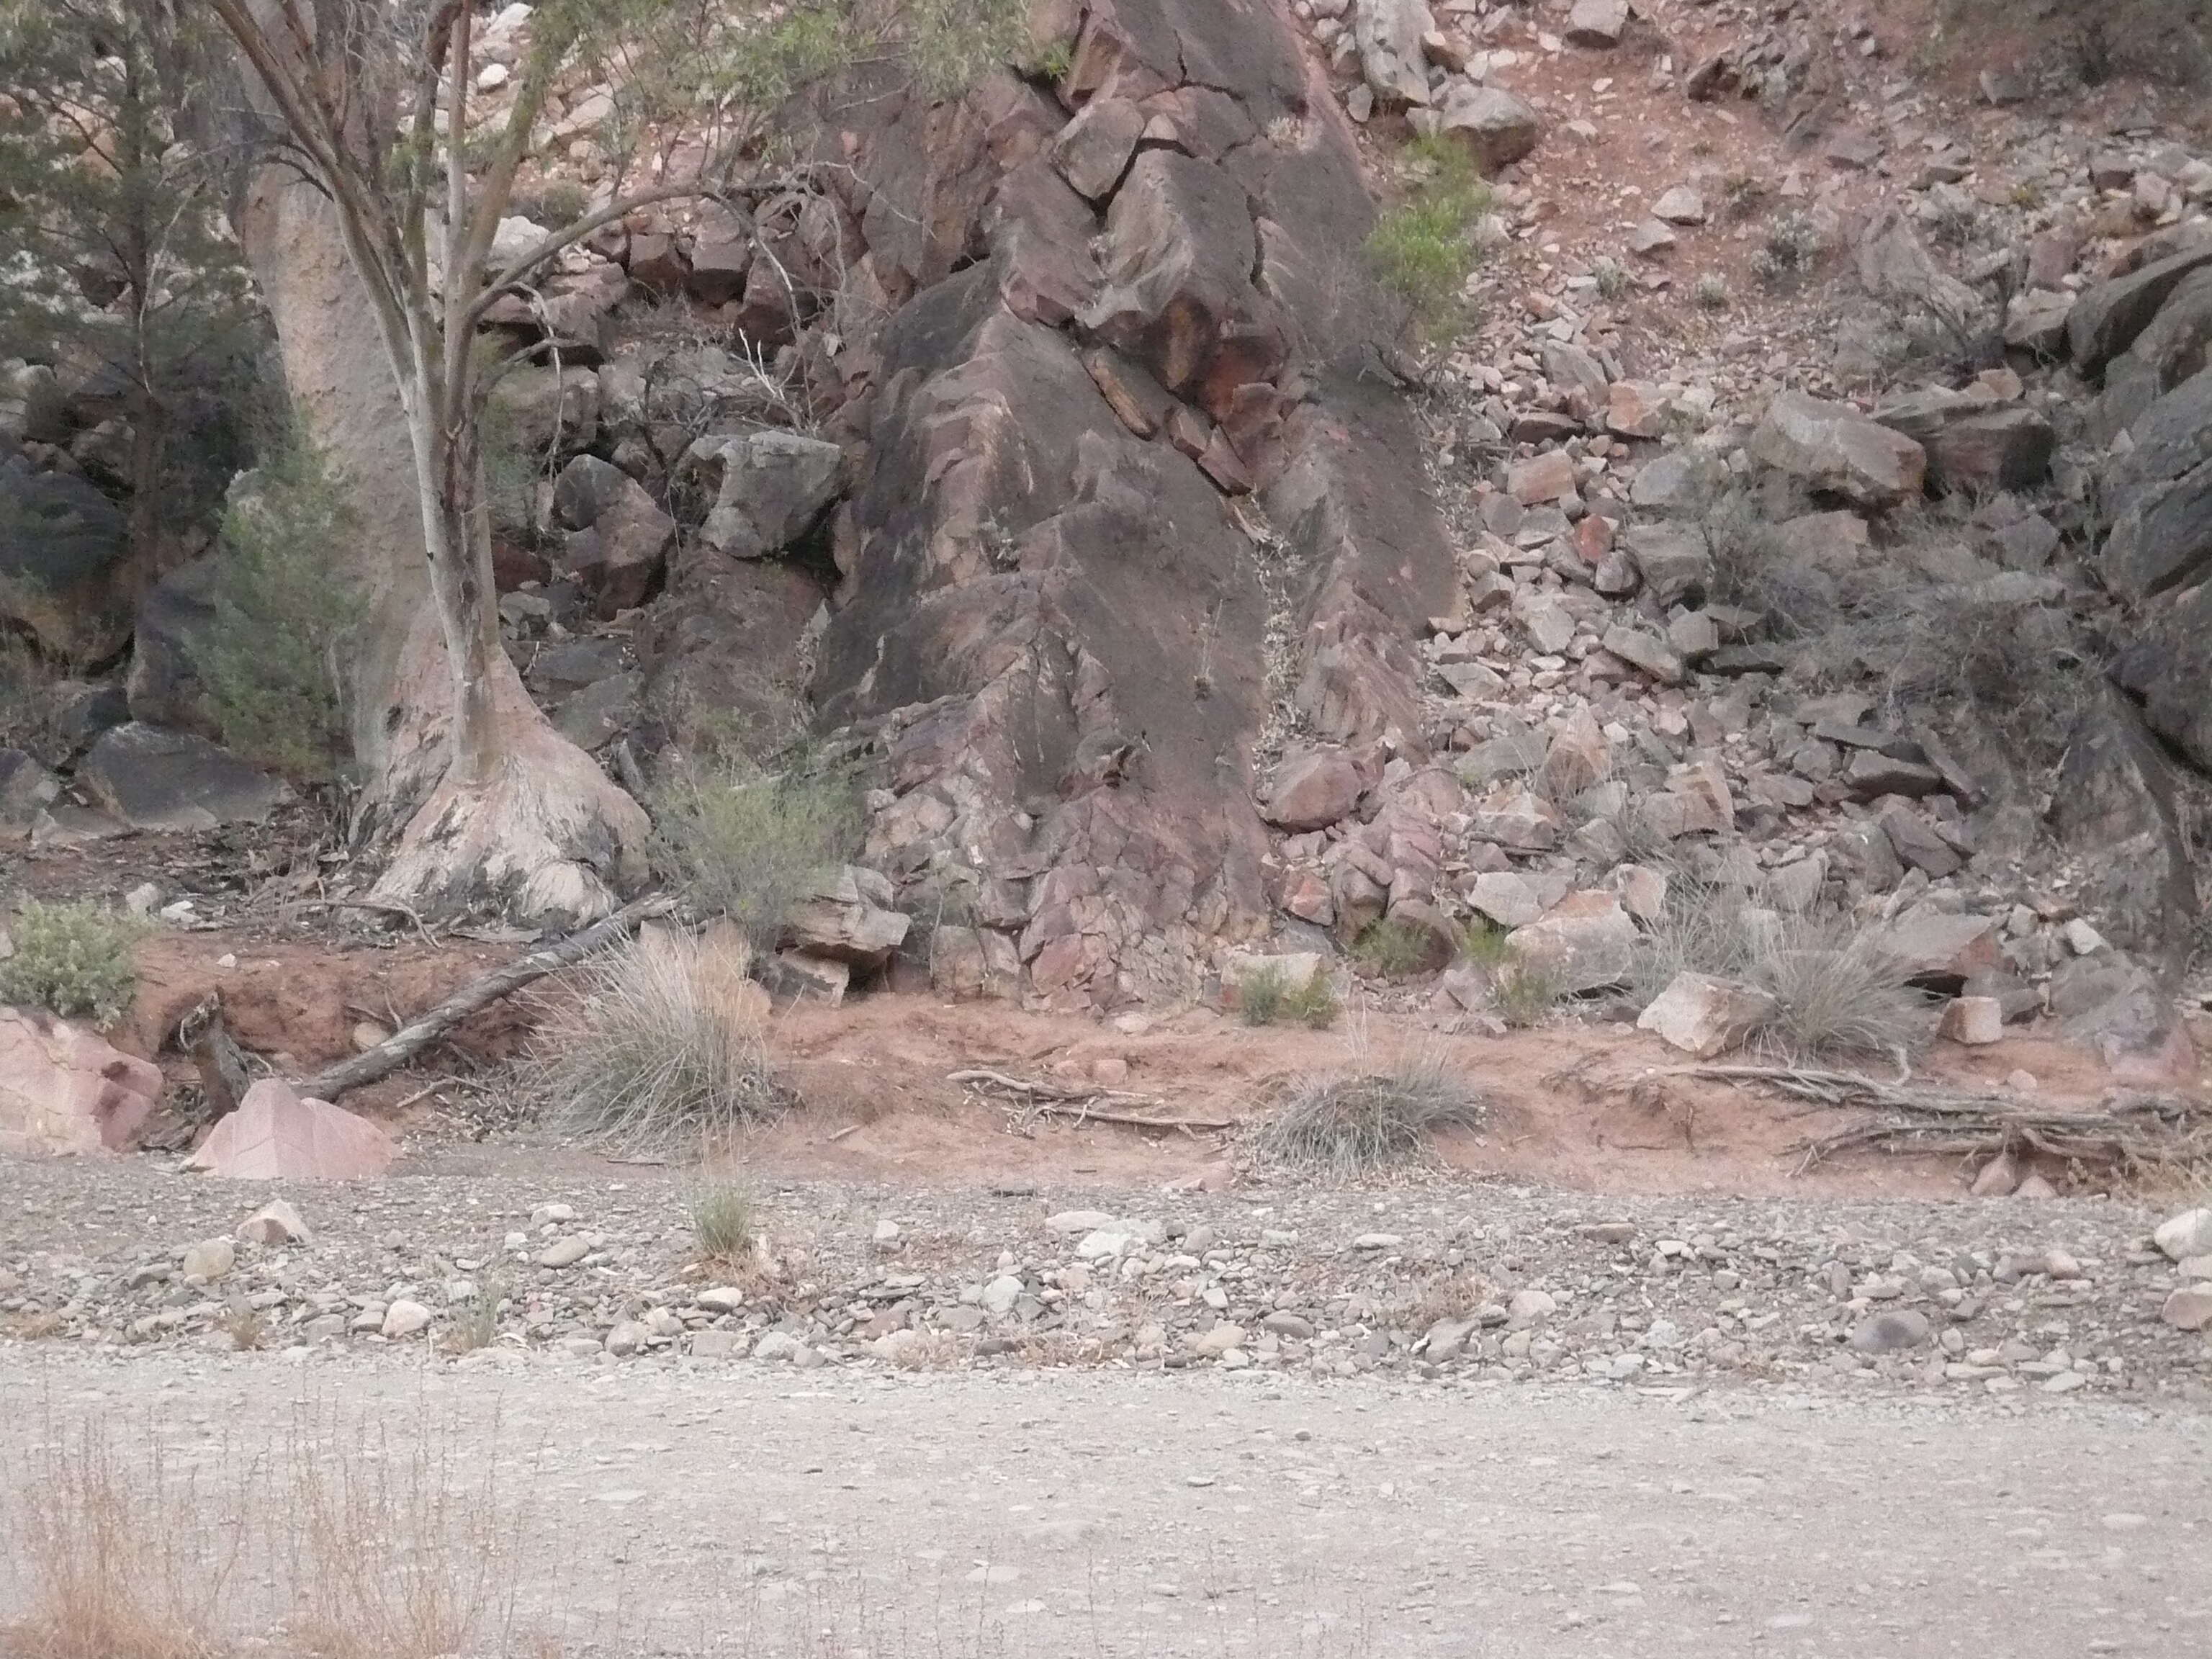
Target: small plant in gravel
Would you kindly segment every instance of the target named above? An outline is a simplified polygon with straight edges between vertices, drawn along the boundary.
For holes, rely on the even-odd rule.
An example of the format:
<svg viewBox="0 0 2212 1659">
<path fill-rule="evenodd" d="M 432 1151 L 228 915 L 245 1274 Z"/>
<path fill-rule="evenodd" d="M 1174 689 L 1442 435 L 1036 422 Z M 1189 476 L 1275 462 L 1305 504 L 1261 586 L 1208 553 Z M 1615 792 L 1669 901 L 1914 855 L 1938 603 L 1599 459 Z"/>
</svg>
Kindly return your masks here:
<svg viewBox="0 0 2212 1659">
<path fill-rule="evenodd" d="M 138 983 L 134 947 L 149 929 L 143 920 L 97 902 L 83 901 L 50 904 L 28 900 L 9 929 L 15 945 L 14 954 L 0 963 L 0 1003 L 42 1007 L 65 1018 L 88 1018 L 97 1029 L 108 1029 L 129 1010 Z"/>
<path fill-rule="evenodd" d="M 447 1352 L 459 1353 L 473 1352 L 491 1346 L 498 1339 L 501 1306 L 508 1292 L 504 1280 L 489 1278 L 477 1280 L 476 1294 L 455 1308 L 442 1334 L 441 1345 Z"/>
<path fill-rule="evenodd" d="M 760 1218 L 757 1204 L 749 1188 L 738 1182 L 720 1181 L 701 1185 L 687 1199 L 687 1216 L 702 1260 L 732 1268 L 749 1266 L 754 1258 Z"/>
<path fill-rule="evenodd" d="M 1731 300 L 1726 279 L 1716 272 L 1709 272 L 1701 276 L 1695 285 L 1693 292 L 1695 301 L 1703 310 L 1717 312 L 1727 309 Z"/>
<path fill-rule="evenodd" d="M 1257 1026 L 1297 1023 L 1316 1030 L 1328 1029 L 1337 1018 L 1340 1008 L 1325 966 L 1316 966 L 1302 983 L 1292 983 L 1282 968 L 1272 964 L 1247 976 L 1237 988 L 1238 1011 L 1247 1024 Z"/>
<path fill-rule="evenodd" d="M 1443 1051 L 1426 1047 L 1407 1050 L 1386 1062 L 1370 1063 L 1360 1054 L 1352 1066 L 1341 1072 L 1297 1076 L 1281 1088 L 1273 1109 L 1256 1131 L 1255 1147 L 1261 1162 L 1291 1170 L 1337 1178 L 1358 1177 L 1425 1162 L 1431 1156 L 1431 1137 L 1441 1129 L 1478 1127 L 1486 1115 L 1487 1102 L 1464 1081 Z"/>
<path fill-rule="evenodd" d="M 693 1148 L 722 1143 L 749 1125 L 778 1115 L 791 1103 L 768 1060 L 763 1030 L 764 996 L 748 979 L 749 952 L 732 940 L 653 933 L 594 957 L 581 969 L 581 996 L 550 1012 L 521 1074 L 521 1089 L 559 1129 L 592 1145 L 633 1151 Z"/>
<path fill-rule="evenodd" d="M 1811 272 L 1819 261 L 1822 244 L 1818 228 L 1807 215 L 1794 211 L 1778 221 L 1769 230 L 1754 264 L 1761 281 L 1770 288 L 1779 288 L 1801 280 Z"/>
<path fill-rule="evenodd" d="M 1593 264 L 1590 270 L 1599 295 L 1609 301 L 1617 299 L 1626 293 L 1629 284 L 1629 272 L 1618 260 L 1608 256 L 1601 258 Z"/>
</svg>

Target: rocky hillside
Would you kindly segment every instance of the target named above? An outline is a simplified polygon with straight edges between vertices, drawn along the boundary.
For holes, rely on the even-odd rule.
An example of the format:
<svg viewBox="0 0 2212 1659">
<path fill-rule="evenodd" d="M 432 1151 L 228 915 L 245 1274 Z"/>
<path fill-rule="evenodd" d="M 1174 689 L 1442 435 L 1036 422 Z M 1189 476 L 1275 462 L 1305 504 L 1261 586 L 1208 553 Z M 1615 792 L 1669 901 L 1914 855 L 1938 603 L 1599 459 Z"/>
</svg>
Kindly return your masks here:
<svg viewBox="0 0 2212 1659">
<path fill-rule="evenodd" d="M 1826 916 L 1879 939 L 1915 983 L 2017 1020 L 2051 1015 L 2130 1075 L 2188 1072 L 2203 775 L 2212 772 L 2205 573 L 2212 565 L 2212 170 L 2188 95 L 2121 71 L 2086 87 L 2079 40 L 2055 25 L 1996 52 L 1917 8 L 1468 0 L 1047 0 L 1038 60 L 944 101 L 861 74 L 789 118 L 797 164 L 704 207 L 644 210 L 574 252 L 538 303 L 503 302 L 489 325 L 556 358 L 502 385 L 500 417 L 529 468 L 501 502 L 507 646 L 563 730 L 629 777 L 701 744 L 805 722 L 866 762 L 870 892 L 916 919 L 906 970 L 946 991 L 1097 1010 L 1201 994 L 1250 954 L 1345 954 L 1448 1014 L 1492 1018 L 1500 976 L 1468 957 L 1469 930 L 1504 934 L 1557 995 L 1606 996 L 1686 903 Z M 95 677 L 57 694 L 39 753 L 0 757 L 0 823 L 41 845 L 270 811 L 276 793 L 217 756 L 191 670 L 212 566 L 196 559 L 136 591 L 98 468 L 99 406 L 48 367 L 15 365 L 0 433 L 14 527 L 0 560 L 10 622 Z M 1491 181 L 1463 326 L 1415 361 L 1364 252 L 1377 220 L 1419 177 L 1414 141 L 1464 150 Z M 578 83 L 544 116 L 536 186 L 589 191 L 605 166 L 586 134 L 605 89 Z M 531 26 L 520 4 L 489 21 L 490 96 Z"/>
</svg>

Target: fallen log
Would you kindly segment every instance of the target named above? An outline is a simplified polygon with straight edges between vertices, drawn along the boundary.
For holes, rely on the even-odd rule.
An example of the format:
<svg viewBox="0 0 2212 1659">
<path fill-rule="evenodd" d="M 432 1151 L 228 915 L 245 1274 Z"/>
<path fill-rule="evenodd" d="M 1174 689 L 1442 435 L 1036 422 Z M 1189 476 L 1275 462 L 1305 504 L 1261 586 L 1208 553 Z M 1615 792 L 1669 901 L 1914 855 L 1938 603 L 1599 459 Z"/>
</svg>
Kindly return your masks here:
<svg viewBox="0 0 2212 1659">
<path fill-rule="evenodd" d="M 675 907 L 669 895 L 655 894 L 635 901 L 602 920 L 565 938 L 531 951 L 471 982 L 380 1043 L 295 1085 L 301 1097 L 331 1101 L 343 1092 L 373 1083 L 403 1067 L 471 1014 L 520 988 L 624 938 L 645 921 L 669 914 Z"/>
</svg>

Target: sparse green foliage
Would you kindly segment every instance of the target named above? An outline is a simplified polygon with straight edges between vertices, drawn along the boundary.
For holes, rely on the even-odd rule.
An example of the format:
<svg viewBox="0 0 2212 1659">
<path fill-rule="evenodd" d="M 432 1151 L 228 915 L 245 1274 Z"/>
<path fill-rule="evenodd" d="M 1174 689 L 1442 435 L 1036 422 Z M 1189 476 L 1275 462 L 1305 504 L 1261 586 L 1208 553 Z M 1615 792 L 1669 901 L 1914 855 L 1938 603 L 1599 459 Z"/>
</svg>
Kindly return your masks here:
<svg viewBox="0 0 2212 1659">
<path fill-rule="evenodd" d="M 1068 75 L 1073 68 L 1073 40 L 1063 37 L 1048 42 L 1037 50 L 1024 67 L 1030 78 L 1050 84 L 1056 84 Z"/>
<path fill-rule="evenodd" d="M 1716 272 L 1708 272 L 1699 277 L 1693 290 L 1696 302 L 1703 310 L 1716 311 L 1726 310 L 1731 300 L 1725 278 Z"/>
<path fill-rule="evenodd" d="M 295 778 L 313 781 L 328 777 L 346 750 L 342 653 L 351 630 L 354 605 L 334 550 L 351 532 L 351 517 L 320 456 L 309 447 L 297 446 L 280 453 L 235 489 L 224 523 L 213 623 L 196 662 L 224 742 L 243 755 Z"/>
<path fill-rule="evenodd" d="M 450 1316 L 441 1338 L 441 1345 L 448 1352 L 471 1352 L 490 1346 L 498 1338 L 501 1307 L 509 1292 L 504 1278 L 489 1276 L 478 1279 L 475 1295 L 458 1306 Z"/>
<path fill-rule="evenodd" d="M 1424 971 L 1436 946 L 1425 928 L 1402 920 L 1385 917 L 1368 925 L 1355 939 L 1352 953 L 1361 971 L 1372 977 L 1392 979 L 1407 978 Z"/>
<path fill-rule="evenodd" d="M 52 740 L 46 706 L 47 690 L 56 675 L 29 644 L 10 631 L 0 628 L 0 748 L 17 748 L 41 756 Z"/>
<path fill-rule="evenodd" d="M 1771 289 L 1787 286 L 1804 279 L 1817 265 L 1822 248 L 1819 230 L 1808 216 L 1799 211 L 1783 216 L 1769 230 L 1754 264 L 1762 283 Z"/>
<path fill-rule="evenodd" d="M 133 496 L 132 535 L 143 549 L 190 510 L 209 507 L 235 462 L 217 386 L 238 392 L 258 349 L 246 273 L 227 227 L 218 165 L 194 143 L 183 112 L 207 93 L 203 17 L 158 0 L 0 0 L 0 355 L 52 364 L 67 361 L 105 378 L 130 431 L 108 468 Z"/>
<path fill-rule="evenodd" d="M 772 949 L 787 914 L 811 882 L 844 860 L 858 836 L 860 820 L 852 781 L 840 772 L 794 769 L 776 777 L 736 763 L 716 769 L 685 769 L 659 792 L 653 805 L 664 862 L 702 911 L 728 917 L 759 950 Z"/>
<path fill-rule="evenodd" d="M 1522 1029 L 1538 1024 L 1561 1000 L 1557 977 L 1542 963 L 1514 954 L 1493 971 L 1491 981 L 1492 1004 L 1498 1017 L 1510 1027 Z"/>
<path fill-rule="evenodd" d="M 1334 1024 L 1340 1009 L 1325 967 L 1316 966 L 1303 983 L 1291 984 L 1280 967 L 1271 965 L 1245 976 L 1237 989 L 1237 1009 L 1247 1024 L 1261 1026 L 1294 1023 L 1321 1030 Z"/>
<path fill-rule="evenodd" d="M 765 1000 L 746 975 L 750 960 L 743 946 L 653 933 L 601 954 L 580 969 L 580 996 L 557 1007 L 542 1026 L 536 1050 L 523 1071 L 522 1087 L 558 1128 L 591 1144 L 623 1149 L 696 1148 L 726 1139 L 750 1124 L 780 1114 L 790 1102 L 767 1059 L 762 1017 Z"/>
<path fill-rule="evenodd" d="M 1487 1112 L 1486 1102 L 1462 1079 L 1448 1056 L 1438 1048 L 1423 1048 L 1404 1052 L 1385 1064 L 1369 1066 L 1362 1054 L 1353 1068 L 1340 1073 L 1297 1077 L 1281 1090 L 1274 1109 L 1255 1133 L 1255 1148 L 1261 1162 L 1290 1170 L 1335 1178 L 1353 1178 L 1425 1161 L 1431 1156 L 1431 1138 L 1440 1129 L 1478 1127 Z"/>
<path fill-rule="evenodd" d="M 1451 335 L 1464 319 L 1463 289 L 1480 257 L 1471 233 L 1492 199 L 1464 147 L 1446 135 L 1417 138 L 1407 149 L 1404 165 L 1410 179 L 1402 199 L 1379 215 L 1367 243 L 1368 258 L 1379 283 L 1404 308 L 1411 331 L 1432 341 Z"/>
<path fill-rule="evenodd" d="M 65 1018 L 88 1018 L 99 1030 L 112 1026 L 130 1008 L 138 981 L 133 948 L 149 929 L 139 918 L 91 901 L 51 904 L 27 901 L 9 930 L 15 945 L 14 954 L 0 963 L 0 1003 L 43 1007 Z"/>
<path fill-rule="evenodd" d="M 686 1202 L 687 1216 L 702 1257 L 711 1262 L 736 1266 L 745 1264 L 753 1254 L 760 1223 L 758 1206 L 749 1188 L 737 1182 L 720 1181 L 706 1182 L 692 1192 Z"/>
<path fill-rule="evenodd" d="M 1629 284 L 1629 276 L 1626 269 L 1617 260 L 1608 256 L 1601 258 L 1592 264 L 1591 272 L 1598 295 L 1608 301 L 1617 299 L 1626 292 Z"/>
</svg>

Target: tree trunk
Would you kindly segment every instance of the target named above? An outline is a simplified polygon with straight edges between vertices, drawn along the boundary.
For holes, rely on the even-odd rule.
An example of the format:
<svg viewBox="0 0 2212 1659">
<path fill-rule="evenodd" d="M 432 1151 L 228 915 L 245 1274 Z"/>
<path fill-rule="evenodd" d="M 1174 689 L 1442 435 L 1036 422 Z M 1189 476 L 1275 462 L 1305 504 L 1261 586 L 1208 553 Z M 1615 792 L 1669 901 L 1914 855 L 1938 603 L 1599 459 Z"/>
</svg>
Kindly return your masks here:
<svg viewBox="0 0 2212 1659">
<path fill-rule="evenodd" d="M 496 908 L 532 925 L 570 927 L 611 911 L 619 894 L 643 880 L 649 824 L 642 810 L 537 710 L 498 641 L 486 529 L 476 491 L 452 472 L 449 458 L 474 469 L 474 453 L 450 458 L 418 375 L 405 398 L 372 301 L 352 268 L 335 208 L 295 173 L 270 165 L 258 173 L 237 228 L 275 323 L 293 404 L 307 431 L 324 449 L 356 517 L 354 543 L 341 553 L 360 594 L 362 623 L 349 665 L 353 747 L 364 781 L 356 832 L 393 854 L 375 896 L 441 914 Z"/>
</svg>

